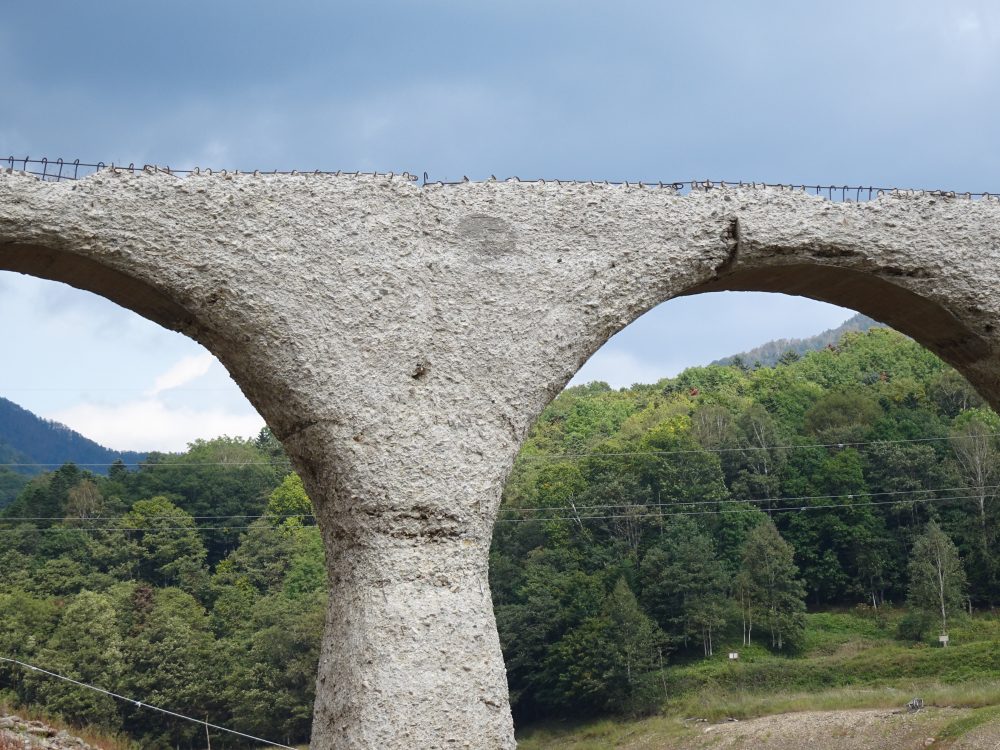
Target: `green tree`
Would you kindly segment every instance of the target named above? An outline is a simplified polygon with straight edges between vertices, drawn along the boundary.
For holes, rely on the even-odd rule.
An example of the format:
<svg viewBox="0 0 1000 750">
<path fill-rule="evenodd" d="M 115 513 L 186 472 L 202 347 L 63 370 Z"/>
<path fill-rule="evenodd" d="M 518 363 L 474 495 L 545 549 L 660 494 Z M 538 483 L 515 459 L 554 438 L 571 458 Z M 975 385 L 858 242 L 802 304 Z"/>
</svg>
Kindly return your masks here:
<svg viewBox="0 0 1000 750">
<path fill-rule="evenodd" d="M 705 656 L 713 655 L 713 634 L 725 624 L 726 601 L 729 576 L 723 564 L 717 557 L 714 542 L 691 519 L 679 517 L 672 520 L 661 538 L 647 552 L 641 564 L 642 604 L 675 643 L 687 647 L 689 637 L 700 638 Z"/>
<path fill-rule="evenodd" d="M 79 681 L 111 691 L 118 690 L 126 668 L 119 625 L 114 605 L 108 596 L 83 590 L 65 608 L 54 631 L 38 655 L 39 666 Z M 75 723 L 99 725 L 114 728 L 120 724 L 119 707 L 109 696 L 38 673 L 31 673 L 27 698 L 44 706 L 47 710 Z"/>
<path fill-rule="evenodd" d="M 948 617 L 960 611 L 964 600 L 966 581 L 964 570 L 957 549 L 949 537 L 935 522 L 931 522 L 924 533 L 915 540 L 908 569 L 909 575 L 908 602 L 913 608 L 940 619 L 942 635 L 948 633 Z"/>
<path fill-rule="evenodd" d="M 768 518 L 751 531 L 742 547 L 741 589 L 748 615 L 747 642 L 754 622 L 768 628 L 772 648 L 781 650 L 787 645 L 796 643 L 804 629 L 804 590 L 790 545 L 782 539 L 773 523 Z"/>
<path fill-rule="evenodd" d="M 930 397 L 944 415 L 953 419 L 967 409 L 980 407 L 984 404 L 982 399 L 961 374 L 953 369 L 949 368 L 943 370 L 929 384 Z"/>
<path fill-rule="evenodd" d="M 210 628 L 207 613 L 189 593 L 170 587 L 150 591 L 148 596 L 132 596 L 131 631 L 122 645 L 127 669 L 121 680 L 124 694 L 144 696 L 146 701 L 190 716 L 201 717 L 218 714 L 221 705 L 219 694 L 224 683 L 221 656 Z M 179 744 L 194 745 L 203 739 L 203 728 L 189 722 L 179 722 L 161 714 L 129 709 L 125 725 L 141 738 L 143 747 L 167 750 Z"/>
<path fill-rule="evenodd" d="M 272 595 L 259 600 L 244 628 L 230 640 L 228 646 L 233 669 L 224 682 L 224 695 L 231 706 L 236 727 L 242 731 L 281 740 L 289 744 L 306 741 L 309 735 L 315 691 L 315 679 L 326 607 L 326 592 L 316 592 L 290 600 L 281 595 Z"/>
<path fill-rule="evenodd" d="M 998 512 L 996 499 L 1000 490 L 1000 439 L 1000 417 L 987 409 L 969 409 L 960 414 L 954 421 L 949 438 L 963 484 L 968 488 L 967 493 L 973 496 L 976 506 L 976 516 L 974 522 L 965 524 L 967 540 L 966 550 L 970 553 L 975 584 L 981 598 L 991 604 L 999 594 L 997 562 L 993 549 L 998 535 Z"/>
<path fill-rule="evenodd" d="M 531 715 L 550 704 L 552 699 L 545 697 L 552 683 L 552 674 L 538 667 L 547 661 L 550 649 L 572 630 L 589 618 L 599 614 L 605 595 L 601 575 L 588 573 L 578 567 L 579 562 L 570 551 L 563 549 L 549 550 L 537 549 L 529 553 L 524 563 L 525 571 L 514 601 L 496 607 L 496 614 L 501 644 L 507 669 L 512 707 L 522 715 Z"/>
<path fill-rule="evenodd" d="M 211 529 L 202 534 L 209 564 L 214 564 L 225 557 L 237 544 L 240 528 L 246 526 L 246 516 L 256 516 L 263 513 L 269 495 L 288 472 L 287 465 L 273 462 L 271 453 L 262 453 L 256 441 L 225 437 L 212 440 L 199 440 L 191 443 L 185 453 L 169 455 L 155 455 L 136 473 L 129 476 L 131 500 L 141 500 L 156 496 L 166 497 L 178 507 L 195 517 L 212 516 Z"/>
<path fill-rule="evenodd" d="M 89 479 L 84 479 L 68 490 L 65 513 L 67 525 L 92 523 L 94 519 L 102 515 L 105 505 L 104 500 L 95 482 Z"/>
<path fill-rule="evenodd" d="M 850 391 L 839 391 L 829 392 L 819 399 L 806 415 L 805 422 L 806 430 L 821 442 L 833 444 L 864 441 L 881 415 L 881 410 L 874 399 L 858 389 Z"/>
<path fill-rule="evenodd" d="M 15 500 L 4 509 L 3 515 L 10 517 L 29 517 L 33 519 L 32 525 L 42 528 L 47 528 L 54 525 L 65 516 L 69 491 L 85 476 L 75 464 L 66 464 L 54 472 L 33 478 Z"/>
<path fill-rule="evenodd" d="M 284 477 L 279 486 L 270 494 L 266 508 L 266 514 L 271 517 L 282 520 L 292 517 L 300 518 L 304 523 L 310 519 L 313 513 L 313 506 L 306 492 L 301 479 L 296 473 L 291 473 Z"/>
<path fill-rule="evenodd" d="M 867 593 L 860 565 L 864 546 L 879 535 L 880 523 L 870 503 L 871 497 L 867 492 L 861 456 L 853 447 L 828 453 L 811 465 L 808 494 L 817 494 L 816 499 L 801 499 L 792 502 L 805 511 L 780 514 L 779 518 L 784 538 L 792 545 L 809 594 L 816 603 L 842 601 Z"/>
<path fill-rule="evenodd" d="M 543 671 L 549 678 L 542 693 L 544 701 L 551 707 L 575 713 L 615 711 L 645 708 L 650 696 L 642 689 L 648 685 L 646 676 L 658 666 L 663 636 L 655 624 L 640 608 L 634 595 L 624 579 L 620 578 L 605 600 L 600 614 L 588 618 L 565 635 L 550 651 L 543 666 Z"/>
<path fill-rule="evenodd" d="M 58 621 L 58 608 L 54 601 L 30 595 L 22 591 L 13 590 L 0 593 L 0 654 L 34 664 L 40 662 L 35 657 L 51 636 Z M 0 662 L 0 683 L 12 686 L 21 698 L 25 700 L 24 685 L 26 674 L 21 667 Z"/>
<path fill-rule="evenodd" d="M 273 433 L 269 427 L 265 426 L 261 430 L 254 441 L 254 447 L 274 465 L 278 469 L 283 472 L 287 470 L 289 460 L 283 446 Z"/>
<path fill-rule="evenodd" d="M 200 537 L 193 518 L 163 496 L 136 502 L 122 520 L 123 528 L 128 529 L 129 544 L 133 546 L 138 562 L 140 578 L 161 586 L 177 585 L 189 591 L 199 590 L 207 581 L 203 566 L 206 558 L 206 549 Z"/>
<path fill-rule="evenodd" d="M 991 411 L 983 410 L 970 410 L 957 418 L 950 435 L 950 441 L 963 478 L 975 496 L 980 524 L 985 530 L 990 505 L 998 493 L 998 478 L 1000 478 L 1000 452 L 997 439 L 1000 432 L 1000 417 Z"/>
</svg>

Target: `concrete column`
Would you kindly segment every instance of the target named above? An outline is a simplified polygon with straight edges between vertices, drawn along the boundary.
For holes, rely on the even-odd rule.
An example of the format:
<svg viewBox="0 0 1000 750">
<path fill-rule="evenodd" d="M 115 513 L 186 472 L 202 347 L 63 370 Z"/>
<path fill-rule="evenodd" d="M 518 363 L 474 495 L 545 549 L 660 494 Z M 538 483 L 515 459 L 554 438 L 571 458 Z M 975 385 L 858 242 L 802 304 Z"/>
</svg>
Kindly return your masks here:
<svg viewBox="0 0 1000 750">
<path fill-rule="evenodd" d="M 330 597 L 318 675 L 312 747 L 321 750 L 348 748 L 514 748 L 505 674 L 487 581 L 487 540 L 466 535 L 435 535 L 430 523 L 422 536 L 410 538 L 373 533 L 344 538 L 326 524 Z"/>
<path fill-rule="evenodd" d="M 422 430 L 404 417 L 399 426 L 411 425 L 408 438 L 390 443 L 360 435 L 347 436 L 337 425 L 316 424 L 285 440 L 316 508 L 325 542 L 330 595 L 319 669 L 311 747 L 321 750 L 349 748 L 478 748 L 496 750 L 515 747 L 503 660 L 494 617 L 488 579 L 488 559 L 493 517 L 498 506 L 505 472 L 497 464 L 510 464 L 516 444 L 497 434 L 494 447 L 507 454 L 503 459 L 486 450 L 464 422 Z"/>
</svg>

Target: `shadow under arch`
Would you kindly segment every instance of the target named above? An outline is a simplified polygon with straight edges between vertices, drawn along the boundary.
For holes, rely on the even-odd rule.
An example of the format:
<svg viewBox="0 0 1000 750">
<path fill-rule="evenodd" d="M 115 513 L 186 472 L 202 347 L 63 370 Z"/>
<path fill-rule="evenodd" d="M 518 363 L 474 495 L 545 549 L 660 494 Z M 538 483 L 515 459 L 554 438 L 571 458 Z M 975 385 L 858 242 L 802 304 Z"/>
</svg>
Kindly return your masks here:
<svg viewBox="0 0 1000 750">
<path fill-rule="evenodd" d="M 0 237 L 0 271 L 18 273 L 44 280 L 59 282 L 80 290 L 92 293 L 171 331 L 180 333 L 203 347 L 219 361 L 253 407 L 261 414 L 268 426 L 278 434 L 266 409 L 268 404 L 256 397 L 258 390 L 249 374 L 253 371 L 235 358 L 233 347 L 227 346 L 226 334 L 218 330 L 189 308 L 167 289 L 162 288 L 141 277 L 139 273 L 130 273 L 111 264 L 59 246 L 58 241 L 51 244 L 6 242 Z"/>
<path fill-rule="evenodd" d="M 99 295 L 170 330 L 182 332 L 193 337 L 195 317 L 179 303 L 151 285 L 102 263 L 72 252 L 59 250 L 48 246 L 13 243 L 0 243 L 0 270 L 15 272 L 62 283 Z"/>
<path fill-rule="evenodd" d="M 956 368 L 969 365 L 989 356 L 990 345 L 947 309 L 933 301 L 875 275 L 837 266 L 795 263 L 760 267 L 736 271 L 687 290 L 681 297 L 706 292 L 737 291 L 776 292 L 806 297 L 855 310 L 886 324 L 917 341 Z"/>
</svg>

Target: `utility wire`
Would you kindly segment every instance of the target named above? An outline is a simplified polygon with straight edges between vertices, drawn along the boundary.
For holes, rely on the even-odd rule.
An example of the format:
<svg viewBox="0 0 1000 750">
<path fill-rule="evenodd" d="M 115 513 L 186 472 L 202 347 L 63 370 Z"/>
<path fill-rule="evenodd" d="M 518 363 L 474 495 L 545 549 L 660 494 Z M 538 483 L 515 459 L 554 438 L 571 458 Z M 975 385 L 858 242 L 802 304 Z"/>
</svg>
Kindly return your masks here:
<svg viewBox="0 0 1000 750">
<path fill-rule="evenodd" d="M 813 448 L 840 448 L 887 444 L 905 444 L 962 440 L 975 440 L 990 437 L 1000 437 L 1000 433 L 985 433 L 977 435 L 960 435 L 902 439 L 890 439 L 828 443 L 786 444 L 721 448 L 702 448 L 638 451 L 590 452 L 571 452 L 556 454 L 519 454 L 515 460 L 544 460 L 638 456 L 661 456 L 706 453 L 723 453 L 778 450 L 795 450 Z M 179 467 L 224 466 L 238 468 L 253 466 L 285 466 L 291 463 L 287 458 L 273 461 L 258 462 L 254 461 L 240 462 L 183 462 L 167 461 L 155 462 L 135 461 L 125 466 L 136 466 L 142 469 L 157 467 Z M 101 462 L 83 463 L 71 461 L 44 463 L 24 463 L 16 462 L 0 463 L 0 467 L 59 467 L 69 464 L 81 467 L 109 467 L 125 460 L 121 459 L 114 462 Z"/>
<path fill-rule="evenodd" d="M 545 460 L 639 456 L 661 456 L 706 453 L 723 453 L 778 450 L 793 450 L 813 448 L 840 448 L 887 444 L 905 444 L 962 440 L 976 440 L 989 437 L 1000 437 L 1000 433 L 985 433 L 977 435 L 960 435 L 902 439 L 888 439 L 865 441 L 849 441 L 833 443 L 784 444 L 759 446 L 751 445 L 742 447 L 674 449 L 668 450 L 596 452 L 571 452 L 556 454 L 519 454 L 515 460 Z M 136 466 L 142 469 L 157 467 L 180 467 L 223 466 L 237 468 L 252 466 L 287 466 L 291 463 L 288 458 L 273 461 L 219 462 L 186 462 L 164 461 L 153 462 L 137 461 L 125 465 Z M 83 463 L 71 461 L 44 463 L 34 463 L 14 462 L 0 463 L 0 467 L 31 467 L 35 468 L 60 467 L 69 464 L 81 467 L 109 467 L 125 461 L 121 459 L 114 462 L 99 462 Z"/>
<path fill-rule="evenodd" d="M 565 506 L 521 507 L 500 508 L 500 512 L 524 512 L 545 511 L 555 509 L 573 510 L 630 507 L 670 507 L 704 505 L 721 502 L 764 503 L 775 503 L 820 500 L 839 498 L 847 498 L 851 499 L 865 497 L 893 496 L 926 493 L 961 492 L 971 492 L 979 490 L 1000 489 L 1000 485 L 987 485 L 980 487 L 927 488 L 876 492 L 859 492 L 809 496 L 792 496 L 744 499 L 737 500 L 733 498 L 690 501 L 659 501 L 655 503 L 643 503 L 639 502 Z M 45 519 L 49 520 L 65 520 L 63 519 Z"/>
<path fill-rule="evenodd" d="M 708 453 L 722 453 L 779 450 L 791 450 L 811 448 L 841 448 L 885 444 L 903 444 L 960 440 L 981 439 L 987 437 L 1000 437 L 1000 433 L 984 433 L 979 435 L 962 435 L 905 439 L 891 439 L 867 441 L 849 441 L 833 443 L 820 443 L 756 446 L 750 445 L 742 447 L 673 449 L 669 450 L 594 452 L 570 452 L 558 454 L 536 454 L 518 455 L 519 460 L 542 460 L 642 456 L 657 456 Z"/>
<path fill-rule="evenodd" d="M 740 508 L 708 510 L 700 511 L 687 511 L 664 513 L 660 512 L 654 513 L 599 515 L 565 515 L 534 518 L 519 518 L 497 519 L 497 523 L 519 523 L 553 521 L 604 520 L 620 519 L 665 518 L 677 516 L 739 514 L 764 512 L 754 506 Z M 798 506 L 779 508 L 770 508 L 765 512 L 802 512 L 806 511 L 843 508 L 863 509 L 868 507 L 895 504 L 932 503 L 930 502 L 979 499 L 979 495 L 970 495 L 942 498 L 915 498 L 899 501 L 881 501 L 861 504 L 855 503 Z M 722 502 L 738 503 L 741 501 L 717 501 Z"/>
<path fill-rule="evenodd" d="M 234 462 L 221 461 L 213 462 L 175 462 L 171 461 L 155 462 L 138 461 L 126 462 L 123 458 L 117 461 L 108 463 L 84 463 L 72 461 L 65 461 L 61 463 L 20 463 L 16 462 L 0 463 L 0 467 L 19 467 L 34 468 L 59 467 L 70 465 L 81 467 L 109 467 L 114 466 L 121 462 L 125 467 L 136 466 L 142 469 L 157 467 L 188 467 L 221 466 L 235 468 L 243 468 L 253 466 L 280 466 L 284 468 L 291 463 L 286 459 L 262 462 L 258 461 Z"/>
<path fill-rule="evenodd" d="M 79 531 L 89 532 L 94 531 L 119 532 L 138 532 L 157 533 L 163 531 L 185 531 L 198 532 L 221 531 L 225 532 L 249 530 L 256 527 L 244 525 L 240 526 L 195 526 L 187 527 L 183 526 L 165 527 L 121 527 L 107 526 L 73 527 L 64 526 L 40 528 L 28 526 L 22 526 L 15 528 L 0 528 L 0 533 L 7 532 L 56 532 Z"/>
<path fill-rule="evenodd" d="M 727 503 L 740 507 L 725 509 L 662 512 L 599 514 L 581 515 L 573 512 L 573 507 L 557 507 L 544 509 L 558 511 L 560 515 L 547 515 L 535 518 L 497 518 L 496 523 L 519 523 L 566 520 L 570 521 L 654 518 L 678 516 L 736 514 L 765 511 L 747 501 L 721 499 L 690 504 L 720 504 Z M 251 530 L 254 526 L 186 527 L 163 527 L 159 528 L 137 527 L 55 527 L 39 528 L 28 526 L 0 529 L 0 533 L 83 532 L 142 532 L 181 531 L 192 532 Z M 976 494 L 958 496 L 899 499 L 862 503 L 853 502 L 768 508 L 766 512 L 806 511 L 843 508 L 862 509 L 874 506 L 945 502 L 959 500 L 978 500 L 981 496 Z M 672 507 L 668 504 L 654 505 L 635 504 L 618 506 L 645 510 L 650 507 Z M 502 509 L 500 513 L 509 512 Z M 856 497 L 850 495 L 841 497 Z"/>
<path fill-rule="evenodd" d="M 911 494 L 969 492 L 980 490 L 1000 489 L 1000 484 L 977 487 L 965 486 L 959 487 L 925 488 L 872 492 L 860 492 L 802 496 L 783 496 L 766 498 L 681 501 L 660 500 L 654 503 L 603 503 L 586 505 L 526 507 L 519 506 L 501 507 L 499 512 L 536 512 L 556 510 L 584 510 L 629 507 L 671 507 L 705 505 L 719 502 L 774 503 L 822 500 L 838 498 L 854 498 L 907 495 Z M 189 516 L 192 520 L 256 519 L 269 518 L 283 520 L 288 518 L 315 519 L 315 514 L 283 514 L 268 513 L 249 515 L 240 514 L 222 515 Z M 52 521 L 63 522 L 69 519 L 65 516 L 0 516 L 0 522 L 27 521 Z M 86 519 L 72 519 L 93 522 L 118 522 L 128 520 L 128 516 L 113 516 L 107 517 L 96 516 Z M 142 516 L 146 520 L 176 519 L 175 515 L 161 515 Z M 160 530 L 155 528 L 139 530 Z"/>
<path fill-rule="evenodd" d="M 130 703 L 139 708 L 150 709 L 177 718 L 192 722 L 202 726 L 235 735 L 271 746 L 291 750 L 296 750 L 293 747 L 268 740 L 211 723 L 207 721 L 191 717 L 166 709 L 162 708 L 103 689 L 12 658 L 0 656 L 0 662 L 6 662 L 97 692 L 107 695 L 118 700 Z"/>
<path fill-rule="evenodd" d="M 51 516 L 46 517 L 30 516 L 4 516 L 0 512 L 0 522 L 7 521 L 32 521 L 37 520 L 60 521 L 73 520 L 102 521 L 115 521 L 126 520 L 128 516 L 113 516 L 109 517 L 95 516 L 84 519 L 68 519 L 66 515 L 57 517 Z M 314 514 L 272 514 L 244 515 L 239 514 L 225 515 L 197 516 L 186 516 L 191 519 L 198 520 L 241 519 L 280 518 L 282 519 L 292 517 L 299 518 L 314 518 Z M 176 515 L 142 515 L 144 519 L 154 520 L 167 519 L 177 519 Z"/>
</svg>

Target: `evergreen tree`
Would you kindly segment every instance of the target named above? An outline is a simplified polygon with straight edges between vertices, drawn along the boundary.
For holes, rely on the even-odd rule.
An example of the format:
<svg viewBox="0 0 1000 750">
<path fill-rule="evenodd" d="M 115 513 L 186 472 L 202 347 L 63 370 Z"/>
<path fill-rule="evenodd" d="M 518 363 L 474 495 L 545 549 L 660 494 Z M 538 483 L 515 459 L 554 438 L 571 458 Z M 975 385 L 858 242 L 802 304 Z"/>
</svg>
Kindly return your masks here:
<svg viewBox="0 0 1000 750">
<path fill-rule="evenodd" d="M 136 502 L 122 521 L 137 560 L 140 578 L 161 586 L 179 585 L 188 590 L 195 590 L 206 584 L 203 566 L 206 556 L 206 549 L 199 535 L 193 518 L 164 497 L 156 497 L 152 499 Z"/>
<path fill-rule="evenodd" d="M 131 630 L 122 647 L 128 671 L 122 676 L 123 691 L 129 695 L 147 696 L 148 702 L 191 716 L 201 717 L 218 713 L 221 706 L 219 693 L 223 684 L 222 655 L 217 648 L 205 611 L 192 596 L 175 588 L 158 588 L 147 596 L 132 597 Z M 179 722 L 161 714 L 129 709 L 126 722 L 141 739 L 143 748 L 170 748 L 182 743 L 189 746 L 198 743 L 203 738 L 203 729 L 196 724 Z"/>
<path fill-rule="evenodd" d="M 629 709 L 642 709 L 649 697 L 642 689 L 646 683 L 644 679 L 658 664 L 663 635 L 652 620 L 641 610 L 634 595 L 624 579 L 619 579 L 605 601 L 600 614 L 588 618 L 565 635 L 550 651 L 542 669 L 549 677 L 542 699 L 552 708 L 566 712 L 579 713 L 591 711 L 621 711 Z"/>
</svg>

